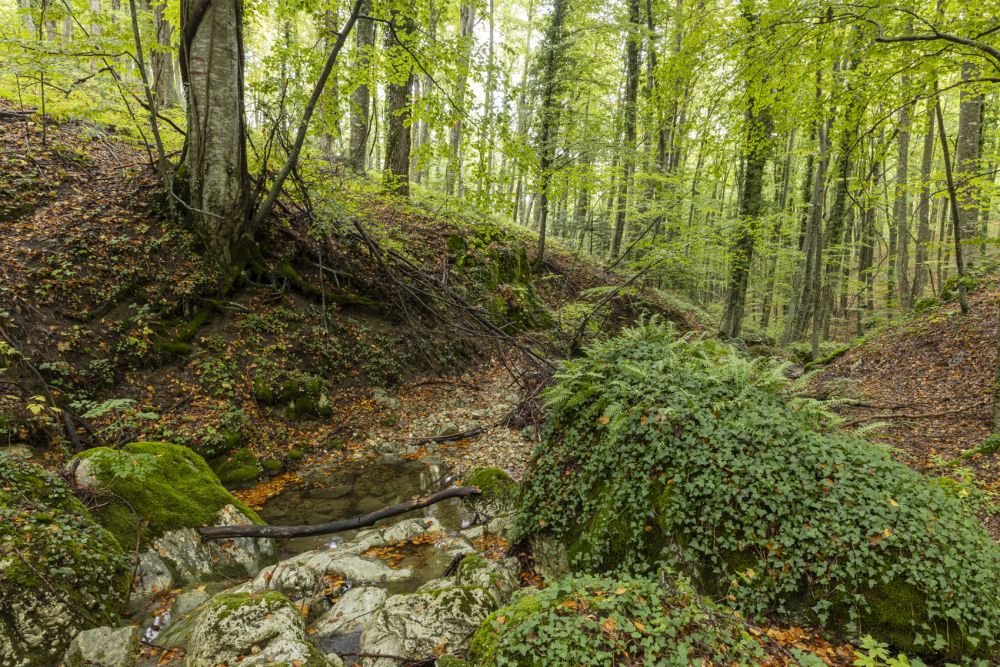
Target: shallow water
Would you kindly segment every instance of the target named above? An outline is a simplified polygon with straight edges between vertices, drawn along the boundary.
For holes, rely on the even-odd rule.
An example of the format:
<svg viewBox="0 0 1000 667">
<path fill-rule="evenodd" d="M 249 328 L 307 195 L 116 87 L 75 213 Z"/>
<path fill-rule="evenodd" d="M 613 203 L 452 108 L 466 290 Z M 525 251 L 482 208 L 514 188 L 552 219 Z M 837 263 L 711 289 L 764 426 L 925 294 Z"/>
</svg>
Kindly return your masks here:
<svg viewBox="0 0 1000 667">
<path fill-rule="evenodd" d="M 350 518 L 446 488 L 453 480 L 448 465 L 440 459 L 427 458 L 414 461 L 394 456 L 370 461 L 351 461 L 306 472 L 300 485 L 291 487 L 267 501 L 259 512 L 262 519 L 273 525 L 292 525 L 313 524 Z M 434 516 L 447 530 L 458 530 L 469 525 L 470 518 L 460 499 L 456 498 L 379 522 L 376 527 L 384 528 L 406 518 Z M 279 558 L 283 559 L 310 550 L 335 547 L 352 539 L 360 531 L 354 530 L 332 534 L 279 540 Z M 414 567 L 409 562 L 408 554 L 401 567 Z"/>
</svg>

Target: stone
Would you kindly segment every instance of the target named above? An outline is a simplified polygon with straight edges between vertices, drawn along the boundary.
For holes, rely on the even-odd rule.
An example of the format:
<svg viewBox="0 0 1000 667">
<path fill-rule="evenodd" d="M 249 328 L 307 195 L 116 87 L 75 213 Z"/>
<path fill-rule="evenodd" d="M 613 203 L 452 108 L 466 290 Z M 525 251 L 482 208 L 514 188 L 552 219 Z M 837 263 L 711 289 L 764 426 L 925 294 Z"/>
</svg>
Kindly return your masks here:
<svg viewBox="0 0 1000 667">
<path fill-rule="evenodd" d="M 320 649 L 328 653 L 359 653 L 361 635 L 365 625 L 388 596 L 385 590 L 370 586 L 361 586 L 350 589 L 341 596 L 330 609 L 312 624 L 309 629 L 311 638 Z"/>
<path fill-rule="evenodd" d="M 394 655 L 418 661 L 443 651 L 462 655 L 467 651 L 470 639 L 487 616 L 509 600 L 512 593 L 518 588 L 516 558 L 493 562 L 477 554 L 467 557 L 459 564 L 455 576 L 430 581 L 411 594 L 395 595 L 386 599 L 363 627 L 360 653 Z M 390 667 L 396 661 L 366 658 L 362 664 L 366 667 Z"/>
<path fill-rule="evenodd" d="M 170 611 L 174 617 L 182 617 L 191 613 L 210 599 L 210 594 L 203 589 L 198 588 L 190 590 L 184 591 L 176 597 Z"/>
<path fill-rule="evenodd" d="M 414 518 L 403 520 L 387 528 L 382 534 L 383 540 L 387 543 L 409 542 L 416 537 L 424 533 L 430 533 L 443 531 L 445 529 L 435 517 L 428 518 Z"/>
<path fill-rule="evenodd" d="M 140 630 L 138 626 L 124 626 L 122 627 L 99 627 L 81 632 L 73 639 L 63 659 L 66 667 L 135 667 L 139 645 L 139 636 Z"/>
<path fill-rule="evenodd" d="M 304 623 L 297 609 L 285 596 L 275 592 L 256 595 L 236 595 L 225 593 L 215 596 L 198 615 L 191 632 L 187 648 L 186 667 L 214 667 L 220 664 L 248 666 L 281 663 L 315 667 L 342 667 L 342 661 L 335 656 L 325 656 L 306 638 Z"/>
<path fill-rule="evenodd" d="M 129 597 L 126 610 L 130 614 L 135 614 L 145 610 L 156 598 L 158 594 L 173 588 L 173 576 L 164 560 L 153 550 L 147 549 L 140 554 L 133 585 Z"/>
</svg>

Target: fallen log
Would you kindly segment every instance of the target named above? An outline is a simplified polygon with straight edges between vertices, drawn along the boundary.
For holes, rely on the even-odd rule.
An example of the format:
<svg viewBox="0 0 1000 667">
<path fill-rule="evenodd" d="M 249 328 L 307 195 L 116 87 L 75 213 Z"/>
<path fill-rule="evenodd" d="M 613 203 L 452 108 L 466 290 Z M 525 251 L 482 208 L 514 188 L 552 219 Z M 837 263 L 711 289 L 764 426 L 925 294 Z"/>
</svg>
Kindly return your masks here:
<svg viewBox="0 0 1000 667">
<path fill-rule="evenodd" d="M 415 438 L 408 441 L 406 445 L 413 446 L 418 446 L 431 443 L 442 443 L 465 439 L 480 435 L 484 431 L 484 427 L 476 427 L 468 430 L 451 434 L 427 437 Z"/>
<path fill-rule="evenodd" d="M 424 497 L 379 509 L 358 517 L 319 524 L 292 526 L 248 525 L 215 526 L 199 528 L 198 531 L 204 539 L 211 540 L 238 537 L 263 538 L 283 538 L 302 537 L 335 533 L 370 526 L 383 519 L 399 515 L 414 510 L 424 508 L 450 498 L 481 494 L 480 488 L 469 486 L 449 488 Z"/>
</svg>

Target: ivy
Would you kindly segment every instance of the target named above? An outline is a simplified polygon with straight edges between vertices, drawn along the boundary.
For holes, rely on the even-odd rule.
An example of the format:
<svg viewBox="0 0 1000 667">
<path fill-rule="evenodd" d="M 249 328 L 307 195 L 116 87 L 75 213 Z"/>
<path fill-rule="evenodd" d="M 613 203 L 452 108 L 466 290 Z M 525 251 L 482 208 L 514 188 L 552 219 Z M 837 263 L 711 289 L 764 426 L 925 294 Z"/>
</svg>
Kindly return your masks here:
<svg viewBox="0 0 1000 667">
<path fill-rule="evenodd" d="M 873 635 L 911 649 L 954 654 L 995 650 L 1000 630 L 1000 550 L 957 496 L 892 459 L 886 450 L 836 428 L 836 419 L 815 401 L 792 397 L 779 373 L 762 362 L 749 362 L 718 341 L 677 338 L 670 329 L 653 322 L 624 332 L 620 337 L 595 345 L 584 359 L 567 362 L 547 396 L 551 414 L 527 476 L 515 527 L 515 539 L 551 534 L 565 543 L 573 570 L 648 573 L 666 562 L 690 572 L 700 586 L 749 616 L 774 612 Z"/>
</svg>

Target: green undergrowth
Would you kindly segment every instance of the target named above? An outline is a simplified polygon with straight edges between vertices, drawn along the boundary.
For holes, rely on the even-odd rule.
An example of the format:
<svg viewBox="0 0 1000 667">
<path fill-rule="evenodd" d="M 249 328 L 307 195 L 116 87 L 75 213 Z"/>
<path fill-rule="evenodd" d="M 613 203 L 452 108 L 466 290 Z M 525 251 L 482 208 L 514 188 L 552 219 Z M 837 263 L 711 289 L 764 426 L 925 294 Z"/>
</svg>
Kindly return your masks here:
<svg viewBox="0 0 1000 667">
<path fill-rule="evenodd" d="M 106 503 L 93 511 L 96 517 L 122 544 L 134 545 L 142 521 L 142 543 L 147 544 L 167 531 L 188 527 L 209 526 L 223 507 L 233 505 L 254 522 L 262 523 L 254 511 L 231 495 L 221 484 L 217 476 L 202 458 L 186 447 L 161 442 L 130 443 L 119 450 L 102 447 L 87 450 L 78 456 L 81 461 L 88 462 L 101 490 L 107 493 Z"/>
<path fill-rule="evenodd" d="M 816 401 L 792 397 L 778 370 L 743 358 L 718 341 L 677 338 L 671 329 L 650 323 L 626 331 L 620 337 L 594 346 L 586 358 L 566 364 L 548 395 L 549 419 L 525 479 L 514 538 L 552 537 L 564 543 L 570 567 L 579 571 L 648 573 L 667 563 L 689 574 L 703 591 L 721 597 L 749 617 L 769 613 L 839 629 L 850 637 L 869 633 L 908 651 L 955 656 L 989 654 L 1000 648 L 1000 549 L 956 497 L 890 457 L 884 449 L 842 431 Z"/>
<path fill-rule="evenodd" d="M 679 667 L 695 664 L 764 664 L 767 656 L 766 647 L 754 639 L 731 610 L 719 607 L 699 594 L 682 578 L 667 574 L 660 578 L 583 576 L 567 576 L 538 591 L 527 591 L 508 606 L 500 609 L 487 618 L 471 641 L 470 664 L 485 667 L 532 667 L 557 664 L 601 667 L 614 664 L 673 665 Z"/>
<path fill-rule="evenodd" d="M 0 648 L 15 652 L 11 659 L 23 658 L 28 661 L 13 664 L 43 664 L 49 661 L 48 650 L 59 651 L 69 641 L 68 630 L 112 623 L 124 601 L 131 574 L 131 559 L 114 536 L 95 522 L 82 504 L 60 478 L 34 465 L 0 454 Z M 28 622 L 32 623 L 32 636 L 21 635 Z M 43 612 L 50 616 L 40 622 L 30 616 Z"/>
</svg>

